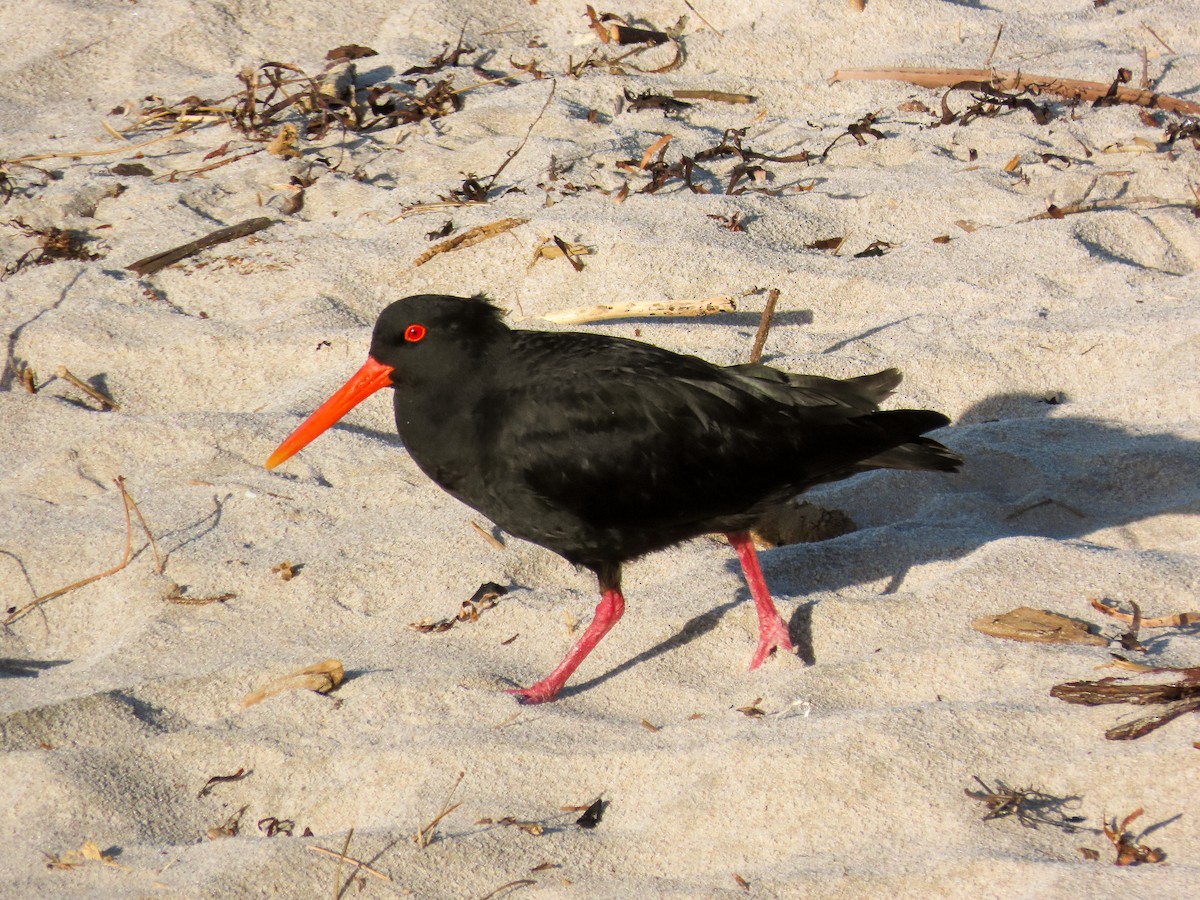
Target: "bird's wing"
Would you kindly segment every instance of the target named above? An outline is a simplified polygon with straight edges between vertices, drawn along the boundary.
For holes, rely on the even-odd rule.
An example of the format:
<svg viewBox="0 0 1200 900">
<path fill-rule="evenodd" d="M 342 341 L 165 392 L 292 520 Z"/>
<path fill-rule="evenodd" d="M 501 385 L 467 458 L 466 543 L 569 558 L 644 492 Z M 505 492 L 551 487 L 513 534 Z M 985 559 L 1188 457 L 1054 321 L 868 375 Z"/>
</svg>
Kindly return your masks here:
<svg viewBox="0 0 1200 900">
<path fill-rule="evenodd" d="M 523 483 L 550 508 L 562 511 L 593 527 L 696 523 L 741 513 L 783 490 L 797 492 L 839 468 L 879 451 L 889 442 L 864 438 L 852 423 L 874 408 L 858 409 L 835 396 L 823 401 L 818 390 L 799 390 L 757 377 L 672 355 L 660 366 L 651 355 L 639 365 L 591 366 L 585 379 L 565 361 L 561 378 L 536 378 L 494 399 L 490 465 L 502 467 L 505 481 Z"/>
</svg>

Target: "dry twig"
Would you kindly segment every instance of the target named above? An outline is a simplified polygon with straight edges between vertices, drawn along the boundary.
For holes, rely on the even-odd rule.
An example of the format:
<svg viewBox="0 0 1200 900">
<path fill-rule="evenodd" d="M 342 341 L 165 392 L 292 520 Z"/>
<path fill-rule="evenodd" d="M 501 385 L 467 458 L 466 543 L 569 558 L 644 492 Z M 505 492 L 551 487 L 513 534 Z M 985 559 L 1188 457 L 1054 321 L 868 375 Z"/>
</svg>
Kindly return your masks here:
<svg viewBox="0 0 1200 900">
<path fill-rule="evenodd" d="M 921 68 L 900 67 L 892 68 L 847 69 L 835 71 L 830 80 L 898 80 L 930 88 L 947 88 L 966 82 L 986 83 L 998 90 L 1035 89 L 1071 100 L 1099 100 L 1110 95 L 1111 84 L 1050 76 L 988 69 Z M 1200 104 L 1153 92 L 1118 86 L 1111 96 L 1113 102 L 1132 104 L 1192 115 L 1200 113 Z"/>
<path fill-rule="evenodd" d="M 212 232 L 200 238 L 166 251 L 151 255 L 130 264 L 126 268 L 144 276 L 150 275 L 178 261 L 193 255 L 206 248 L 253 234 L 274 224 L 275 220 L 265 217 L 257 217 Z"/>
<path fill-rule="evenodd" d="M 445 801 L 441 810 L 430 823 L 418 830 L 414 840 L 419 849 L 424 849 L 432 842 L 434 829 L 442 820 L 461 805 L 461 801 L 450 806 L 451 799 L 465 776 L 465 772 L 460 771 Z"/>
<path fill-rule="evenodd" d="M 129 562 L 132 552 L 132 523 L 130 513 L 131 507 L 136 510 L 136 504 L 125 489 L 123 476 L 119 476 L 113 481 L 117 486 L 122 498 L 126 527 L 125 546 L 121 561 L 115 566 L 105 571 L 72 583 L 64 587 L 38 597 L 32 601 L 10 612 L 0 625 L 8 625 L 18 620 L 42 604 L 78 588 L 92 583 L 121 571 Z M 154 549 L 154 553 L 160 574 L 162 569 L 156 546 L 147 526 L 139 511 L 137 515 Z"/>
<path fill-rule="evenodd" d="M 761 362 L 762 353 L 775 311 L 780 292 L 778 288 L 771 288 L 761 317 L 759 326 L 754 339 L 749 361 L 753 363 Z"/>
<path fill-rule="evenodd" d="M 559 324 L 577 324 L 614 319 L 652 317 L 703 316 L 736 311 L 736 301 L 730 295 L 692 300 L 638 301 L 559 310 L 546 313 L 538 318 Z"/>
</svg>

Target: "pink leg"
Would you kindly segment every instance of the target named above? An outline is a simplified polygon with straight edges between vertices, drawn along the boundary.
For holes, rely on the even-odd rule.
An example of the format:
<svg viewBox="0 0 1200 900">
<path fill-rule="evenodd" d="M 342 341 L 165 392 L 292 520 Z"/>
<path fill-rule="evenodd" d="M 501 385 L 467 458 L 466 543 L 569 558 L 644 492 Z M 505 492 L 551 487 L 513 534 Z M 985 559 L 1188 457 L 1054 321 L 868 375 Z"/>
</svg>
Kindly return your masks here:
<svg viewBox="0 0 1200 900">
<path fill-rule="evenodd" d="M 624 600 L 620 590 L 619 575 L 609 580 L 601 577 L 601 598 L 592 621 L 579 640 L 562 661 L 546 678 L 527 688 L 508 690 L 517 696 L 522 703 L 531 704 L 546 702 L 553 699 L 579 665 L 621 617 L 624 611 Z"/>
<path fill-rule="evenodd" d="M 767 656 L 777 649 L 790 652 L 793 648 L 786 625 L 779 615 L 771 599 L 763 577 L 752 541 L 746 531 L 726 535 L 737 554 L 756 607 L 759 621 L 759 641 L 748 668 L 752 670 L 760 666 Z"/>
</svg>

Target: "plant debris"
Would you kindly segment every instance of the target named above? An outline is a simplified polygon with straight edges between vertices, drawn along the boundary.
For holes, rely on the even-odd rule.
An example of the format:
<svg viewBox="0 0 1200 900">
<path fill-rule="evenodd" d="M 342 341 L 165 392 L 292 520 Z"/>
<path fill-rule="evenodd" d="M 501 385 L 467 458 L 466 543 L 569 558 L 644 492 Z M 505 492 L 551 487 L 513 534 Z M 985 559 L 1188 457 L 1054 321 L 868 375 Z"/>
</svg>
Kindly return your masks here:
<svg viewBox="0 0 1200 900">
<path fill-rule="evenodd" d="M 677 89 L 672 91 L 672 98 L 680 100 L 707 100 L 737 105 L 754 103 L 757 98 L 753 95 L 702 89 Z"/>
<path fill-rule="evenodd" d="M 637 112 L 647 110 L 661 110 L 665 118 L 691 108 L 695 105 L 676 98 L 650 92 L 639 95 L 633 94 L 626 88 L 623 95 L 628 103 L 627 109 L 631 112 Z"/>
<path fill-rule="evenodd" d="M 1131 740 L 1139 738 L 1180 716 L 1200 709 L 1200 667 L 1184 668 L 1162 667 L 1144 669 L 1144 675 L 1176 675 L 1178 680 L 1165 683 L 1127 683 L 1128 679 L 1123 677 L 1108 677 L 1094 681 L 1079 681 L 1060 684 L 1051 688 L 1050 695 L 1069 703 L 1090 706 L 1110 704 L 1161 705 L 1162 709 L 1131 721 L 1108 729 L 1104 736 L 1110 740 Z"/>
<path fill-rule="evenodd" d="M 695 317 L 736 311 L 736 300 L 731 295 L 693 300 L 635 301 L 553 311 L 537 317 L 558 324 L 575 324 L 616 319 L 651 317 Z"/>
<path fill-rule="evenodd" d="M 47 601 L 121 571 L 129 563 L 132 552 L 132 521 L 130 511 L 132 509 L 147 536 L 156 561 L 156 572 L 162 575 L 163 569 L 162 562 L 152 535 L 136 503 L 125 488 L 125 480 L 123 476 L 118 476 L 114 481 L 122 498 L 126 527 L 125 546 L 121 561 L 116 566 L 97 574 L 74 582 L 64 587 L 37 597 L 25 605 L 8 611 L 8 615 L 0 621 L 0 625 L 7 626 L 18 620 Z"/>
<path fill-rule="evenodd" d="M 222 603 L 239 596 L 234 592 L 226 592 L 221 594 L 196 597 L 186 596 L 188 588 L 172 582 L 164 598 L 167 602 L 178 605 L 195 606 L 208 605 L 214 603 Z"/>
<path fill-rule="evenodd" d="M 64 366 L 59 366 L 56 371 L 56 376 L 71 384 L 100 404 L 102 411 L 120 411 L 121 407 L 112 399 L 88 383 L 83 381 L 73 374 Z"/>
<path fill-rule="evenodd" d="M 78 850 L 70 850 L 60 855 L 42 853 L 47 859 L 47 869 L 69 870 L 76 868 L 88 862 L 99 862 L 107 866 L 123 868 L 114 862 L 114 854 L 101 851 L 99 847 L 94 841 L 88 840 L 83 843 Z"/>
<path fill-rule="evenodd" d="M 1051 93 L 1071 101 L 1096 100 L 1109 95 L 1113 85 L 1052 76 L 984 69 L 918 68 L 901 67 L 836 70 L 830 80 L 898 80 L 930 88 L 948 88 L 966 82 L 984 83 L 998 91 L 1034 89 L 1042 93 Z M 1111 94 L 1112 101 L 1187 114 L 1200 114 L 1200 104 L 1149 91 L 1118 86 Z"/>
<path fill-rule="evenodd" d="M 687 19 L 681 19 L 673 27 L 661 30 L 651 26 L 647 28 L 632 25 L 622 17 L 612 13 L 597 13 L 591 5 L 586 5 L 586 12 L 592 29 L 603 45 L 635 45 L 629 50 L 614 57 L 594 49 L 581 61 L 576 63 L 573 58 L 569 60 L 567 71 L 572 77 L 579 78 L 589 69 L 600 69 L 614 75 L 626 75 L 626 69 L 645 74 L 662 74 L 681 67 L 685 52 L 680 38 Z M 674 54 L 668 61 L 658 66 L 643 67 L 630 61 L 659 46 L 669 46 Z"/>
<path fill-rule="evenodd" d="M 210 828 L 206 830 L 206 837 L 210 840 L 218 840 L 237 836 L 240 831 L 240 821 L 249 806 L 244 804 L 240 809 L 230 815 L 224 823 Z"/>
<path fill-rule="evenodd" d="M 1140 609 L 1133 604 L 1135 608 L 1135 614 L 1124 613 L 1109 603 L 1096 598 L 1089 598 L 1090 605 L 1098 611 L 1132 625 L 1136 619 L 1140 619 L 1140 626 L 1147 628 L 1172 627 L 1183 627 L 1200 623 L 1200 612 L 1187 612 L 1152 618 L 1141 617 Z"/>
<path fill-rule="evenodd" d="M 1037 95 L 1034 88 L 1024 87 L 1012 93 L 1007 93 L 994 87 L 990 81 L 966 80 L 953 85 L 944 94 L 941 102 L 942 114 L 938 124 L 944 126 L 957 121 L 963 127 L 977 118 L 989 118 L 997 116 L 1002 110 L 1023 108 L 1029 111 L 1038 125 L 1047 125 L 1052 117 L 1048 107 L 1035 103 L 1031 97 Z M 956 90 L 972 91 L 975 102 L 961 113 L 955 113 L 950 110 L 948 102 L 949 95 Z"/>
<path fill-rule="evenodd" d="M 599 824 L 610 801 L 605 801 L 601 796 L 591 803 L 576 821 L 576 823 L 579 827 L 590 830 L 595 828 Z"/>
<path fill-rule="evenodd" d="M 1023 827 L 1036 829 L 1040 823 L 1060 828 L 1072 834 L 1086 818 L 1081 816 L 1071 816 L 1066 814 L 1063 807 L 1080 801 L 1078 797 L 1061 798 L 1030 788 L 1011 788 L 998 780 L 994 789 L 977 776 L 972 776 L 982 790 L 963 789 L 966 796 L 983 803 L 988 809 L 982 820 L 987 821 L 1013 816 Z"/>
<path fill-rule="evenodd" d="M 773 319 L 780 292 L 778 288 L 771 288 L 768 292 L 767 300 L 760 318 L 760 322 L 755 336 L 749 358 L 749 363 L 756 364 L 761 362 L 762 353 Z"/>
<path fill-rule="evenodd" d="M 266 217 L 257 217 L 212 232 L 200 238 L 169 250 L 154 254 L 129 264 L 126 268 L 144 276 L 151 275 L 172 264 L 193 255 L 206 248 L 253 234 L 275 224 L 276 220 Z"/>
<path fill-rule="evenodd" d="M 274 837 L 281 834 L 289 837 L 293 836 L 293 833 L 296 826 L 294 820 L 280 819 L 273 816 L 269 816 L 256 822 L 259 831 L 265 833 L 267 837 Z"/>
<path fill-rule="evenodd" d="M 545 830 L 544 826 L 540 823 L 532 821 L 520 820 L 512 816 L 506 816 L 496 820 L 486 817 L 476 820 L 475 825 L 487 825 L 510 826 L 515 827 L 524 832 L 536 836 L 541 836 Z"/>
<path fill-rule="evenodd" d="M 1160 848 L 1152 848 L 1142 843 L 1139 836 L 1130 832 L 1127 827 L 1145 811 L 1140 807 L 1118 822 L 1115 816 L 1111 821 L 1105 820 L 1103 831 L 1116 850 L 1117 854 L 1114 864 L 1118 866 L 1127 866 L 1148 863 L 1161 863 L 1166 859 L 1166 855 Z"/>
<path fill-rule="evenodd" d="M 496 606 L 498 598 L 508 592 L 507 588 L 493 582 L 489 582 L 481 585 L 470 599 L 462 602 L 460 610 L 454 617 L 435 621 L 423 620 L 409 624 L 410 628 L 422 633 L 439 633 L 447 631 L 458 622 L 477 622 L 481 613 Z"/>
<path fill-rule="evenodd" d="M 304 689 L 327 695 L 339 686 L 344 678 L 344 669 L 340 660 L 331 658 L 272 680 L 264 687 L 246 696 L 241 703 L 242 708 L 246 708 L 285 691 Z"/>
<path fill-rule="evenodd" d="M 21 231 L 25 236 L 37 238 L 37 246 L 21 255 L 17 260 L 6 264 L 0 272 L 0 282 L 26 269 L 49 264 L 57 260 L 91 261 L 102 258 L 101 254 L 90 251 L 85 246 L 88 241 L 94 240 L 94 236 L 76 229 L 66 229 L 50 226 L 39 228 L 28 225 L 20 217 L 3 224 Z"/>
<path fill-rule="evenodd" d="M 557 236 L 549 238 L 542 238 L 536 247 L 527 269 L 531 269 L 541 259 L 551 259 L 566 258 L 577 272 L 583 270 L 584 264 L 578 257 L 589 255 L 593 252 L 588 246 L 578 243 L 568 242 Z"/>
<path fill-rule="evenodd" d="M 750 704 L 736 708 L 736 711 L 741 713 L 749 718 L 757 718 L 765 716 L 766 712 L 758 704 L 762 701 L 763 697 L 756 697 Z"/>
<path fill-rule="evenodd" d="M 414 840 L 419 849 L 424 849 L 433 841 L 435 827 L 447 816 L 461 805 L 462 801 L 451 805 L 451 801 L 455 792 L 465 776 L 465 772 L 460 771 L 440 811 L 431 822 L 417 831 Z"/>
<path fill-rule="evenodd" d="M 530 221 L 525 218 L 509 217 L 471 228 L 453 237 L 438 243 L 417 257 L 413 263 L 414 268 L 420 266 L 439 254 L 467 247 L 507 232 Z"/>
<path fill-rule="evenodd" d="M 302 568 L 302 564 L 293 564 L 289 561 L 284 561 L 272 567 L 271 572 L 275 574 L 279 574 L 283 581 L 289 581 L 297 575 Z"/>
<path fill-rule="evenodd" d="M 391 877 L 373 868 L 363 861 L 346 855 L 345 850 L 340 852 L 319 846 L 310 845 L 305 849 L 337 859 L 339 864 L 338 881 L 340 886 L 340 865 L 344 862 L 353 864 L 355 868 L 350 877 L 360 870 L 374 877 L 386 882 L 393 882 Z M 354 832 L 351 828 L 350 835 Z M 348 835 L 347 846 L 349 841 Z"/>
<path fill-rule="evenodd" d="M 216 785 L 226 783 L 235 782 L 249 776 L 254 770 L 247 771 L 243 766 L 234 773 L 230 775 L 221 775 L 210 777 L 203 787 L 196 796 L 199 799 L 209 794 Z"/>
<path fill-rule="evenodd" d="M 771 189 L 761 186 L 772 179 L 772 173 L 757 163 L 765 162 L 784 163 L 809 163 L 811 158 L 807 151 L 783 156 L 777 156 L 759 152 L 743 144 L 748 128 L 726 129 L 720 142 L 691 156 L 681 155 L 679 160 L 673 163 L 666 162 L 666 149 L 673 135 L 663 135 L 646 150 L 640 161 L 624 160 L 617 163 L 617 169 L 632 174 L 650 173 L 651 181 L 640 189 L 641 193 L 652 194 L 664 188 L 674 179 L 680 179 L 692 193 L 710 193 L 710 187 L 696 180 L 702 174 L 715 181 L 719 180 L 715 172 L 700 165 L 715 160 L 736 159 L 736 164 L 730 169 L 724 190 L 725 195 L 757 193 L 780 197 L 786 189 Z M 801 191 L 809 190 L 812 186 L 793 185 L 786 190 Z M 750 185 L 743 185 L 742 180 L 749 180 Z"/>
<path fill-rule="evenodd" d="M 1007 613 L 981 617 L 971 624 L 975 630 L 993 637 L 1026 642 L 1080 644 L 1095 646 L 1108 646 L 1109 640 L 1100 635 L 1091 632 L 1087 623 L 1059 614 L 1027 607 L 1020 607 Z"/>
</svg>

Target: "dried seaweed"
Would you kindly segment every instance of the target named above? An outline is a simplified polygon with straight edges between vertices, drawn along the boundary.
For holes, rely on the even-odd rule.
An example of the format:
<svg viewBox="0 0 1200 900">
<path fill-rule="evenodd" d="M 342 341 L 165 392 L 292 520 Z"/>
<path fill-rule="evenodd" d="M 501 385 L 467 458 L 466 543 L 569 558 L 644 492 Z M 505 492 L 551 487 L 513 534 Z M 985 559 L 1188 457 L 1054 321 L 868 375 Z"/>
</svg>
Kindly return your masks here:
<svg viewBox="0 0 1200 900">
<path fill-rule="evenodd" d="M 633 94 L 626 88 L 623 93 L 628 104 L 627 109 L 631 112 L 637 112 L 647 110 L 658 110 L 663 112 L 664 117 L 680 113 L 687 109 L 693 108 L 694 104 L 676 98 L 650 92 L 639 95 Z"/>
<path fill-rule="evenodd" d="M 604 813 L 610 802 L 600 797 L 590 804 L 576 822 L 579 827 L 590 830 L 595 828 L 601 821 Z"/>
<path fill-rule="evenodd" d="M 426 620 L 410 623 L 409 627 L 421 633 L 439 633 L 447 631 L 457 623 L 478 621 L 480 613 L 496 606 L 498 598 L 507 593 L 508 589 L 493 582 L 488 582 L 481 585 L 468 600 L 462 602 L 459 612 L 454 617 L 436 621 Z"/>
<path fill-rule="evenodd" d="M 988 808 L 983 821 L 1013 817 L 1024 827 L 1035 829 L 1042 824 L 1059 828 L 1068 833 L 1074 833 L 1086 817 L 1067 815 L 1066 806 L 1079 803 L 1080 797 L 1057 797 L 1032 788 L 1012 788 L 998 780 L 994 789 L 977 776 L 972 776 L 982 790 L 963 789 L 966 796 L 981 802 Z"/>
<path fill-rule="evenodd" d="M 1159 863 L 1165 861 L 1166 855 L 1160 848 L 1152 848 L 1142 842 L 1143 835 L 1136 835 L 1128 830 L 1129 825 L 1145 811 L 1140 807 L 1118 822 L 1115 816 L 1111 821 L 1105 820 L 1103 831 L 1118 852 L 1114 864 L 1118 866 L 1127 866 L 1148 863 Z"/>
<path fill-rule="evenodd" d="M 866 135 L 882 141 L 886 136 L 873 126 L 877 118 L 877 113 L 868 113 L 856 122 L 850 124 L 843 133 L 839 134 L 825 149 L 821 154 L 821 158 L 825 159 L 836 144 L 844 137 L 852 137 L 860 147 L 866 144 Z"/>
<path fill-rule="evenodd" d="M 1178 140 L 1190 140 L 1194 149 L 1200 150 L 1200 119 L 1188 117 L 1176 122 L 1172 122 L 1167 125 L 1164 140 L 1169 150 Z"/>
<path fill-rule="evenodd" d="M 1200 709 L 1200 667 L 1186 668 L 1163 667 L 1146 669 L 1145 674 L 1169 674 L 1178 676 L 1177 680 L 1165 683 L 1128 683 L 1126 678 L 1108 677 L 1093 681 L 1069 682 L 1053 686 L 1050 695 L 1069 703 L 1090 706 L 1111 704 L 1162 705 L 1163 708 L 1150 714 L 1108 729 L 1105 735 L 1108 740 L 1131 740 L 1139 738 L 1180 716 Z"/>
<path fill-rule="evenodd" d="M 759 152 L 743 144 L 747 129 L 726 129 L 720 142 L 691 156 L 683 155 L 673 163 L 666 162 L 666 150 L 672 135 L 663 135 L 649 147 L 640 161 L 626 160 L 617 163 L 617 169 L 633 174 L 647 172 L 651 177 L 650 182 L 641 189 L 641 193 L 654 193 L 665 187 L 674 179 L 682 180 L 686 187 L 694 193 L 709 193 L 708 187 L 696 180 L 698 172 L 715 181 L 719 179 L 715 172 L 699 165 L 714 160 L 733 158 L 737 161 L 730 171 L 724 191 L 728 196 L 754 192 L 778 197 L 784 191 L 768 189 L 762 186 L 774 176 L 757 162 L 792 163 L 807 163 L 811 160 L 807 151 L 783 156 L 777 156 Z M 751 185 L 741 185 L 742 179 L 750 179 Z"/>
<path fill-rule="evenodd" d="M 215 786 L 219 784 L 235 782 L 243 779 L 253 773 L 252 769 L 248 771 L 243 767 L 229 775 L 220 775 L 209 778 L 205 784 L 197 794 L 195 798 L 200 799 L 212 792 Z"/>
<path fill-rule="evenodd" d="M 39 228 L 26 224 L 21 218 L 14 218 L 3 224 L 17 229 L 26 236 L 37 239 L 37 246 L 25 252 L 16 260 L 5 265 L 0 274 L 1 282 L 25 269 L 49 264 L 57 260 L 91 261 L 102 258 L 102 254 L 87 249 L 86 244 L 96 238 L 81 230 L 60 228 L 53 226 Z"/>
<path fill-rule="evenodd" d="M 680 19 L 673 28 L 663 29 L 638 26 L 613 13 L 598 13 L 588 4 L 586 11 L 591 27 L 603 45 L 623 46 L 633 44 L 632 49 L 615 56 L 594 49 L 580 62 L 569 59 L 567 73 L 577 79 L 590 69 L 599 69 L 614 75 L 628 75 L 626 69 L 645 74 L 662 74 L 679 68 L 686 57 L 681 37 L 687 19 Z M 641 66 L 631 61 L 660 46 L 670 46 L 674 55 L 666 62 L 657 66 Z"/>
<path fill-rule="evenodd" d="M 1037 95 L 1037 86 L 1024 87 L 1012 93 L 1007 93 L 992 86 L 991 82 L 967 80 L 951 86 L 942 97 L 941 105 L 942 113 L 939 124 L 944 126 L 957 121 L 964 127 L 974 119 L 996 117 L 1002 110 L 1023 108 L 1029 111 L 1038 125 L 1048 124 L 1052 117 L 1048 107 L 1039 105 L 1030 98 Z M 950 110 L 948 100 L 951 93 L 959 90 L 971 91 L 975 103 L 959 114 Z"/>
<path fill-rule="evenodd" d="M 1054 76 L 980 69 L 919 68 L 901 67 L 896 68 L 848 69 L 835 71 L 831 80 L 899 80 L 931 88 L 946 88 L 965 82 L 982 82 L 997 90 L 1014 90 L 1034 87 L 1042 93 L 1050 93 L 1072 101 L 1095 100 L 1110 94 L 1111 85 Z M 1186 114 L 1200 114 L 1200 104 L 1149 91 L 1119 86 L 1111 97 L 1117 102 L 1161 109 Z"/>
</svg>

